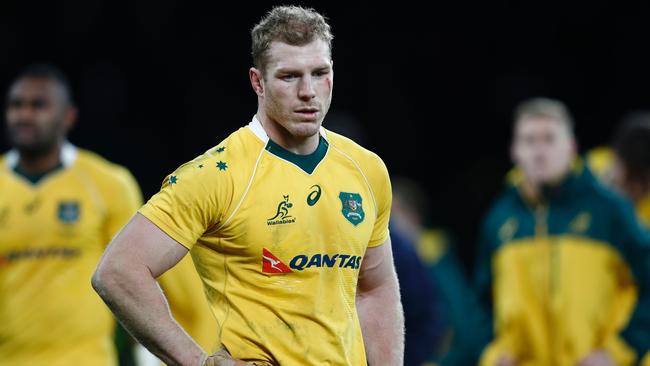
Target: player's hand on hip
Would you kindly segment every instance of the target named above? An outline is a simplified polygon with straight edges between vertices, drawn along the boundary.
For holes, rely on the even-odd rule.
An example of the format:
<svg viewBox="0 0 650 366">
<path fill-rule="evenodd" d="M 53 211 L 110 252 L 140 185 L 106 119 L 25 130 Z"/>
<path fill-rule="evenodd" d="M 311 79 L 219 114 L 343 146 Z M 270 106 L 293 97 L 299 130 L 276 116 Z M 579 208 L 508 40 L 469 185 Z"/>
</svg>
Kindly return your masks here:
<svg viewBox="0 0 650 366">
<path fill-rule="evenodd" d="M 507 354 L 502 354 L 498 359 L 496 363 L 496 366 L 517 366 L 517 361 L 511 356 Z"/>
<path fill-rule="evenodd" d="M 615 366 L 615 364 L 608 352 L 608 351 L 602 349 L 598 349 L 593 351 L 582 360 L 578 364 L 577 366 Z"/>
<path fill-rule="evenodd" d="M 201 366 L 249 366 L 254 365 L 244 361 L 235 359 L 230 355 L 226 349 L 222 347 L 219 351 L 207 357 L 203 362 Z"/>
</svg>

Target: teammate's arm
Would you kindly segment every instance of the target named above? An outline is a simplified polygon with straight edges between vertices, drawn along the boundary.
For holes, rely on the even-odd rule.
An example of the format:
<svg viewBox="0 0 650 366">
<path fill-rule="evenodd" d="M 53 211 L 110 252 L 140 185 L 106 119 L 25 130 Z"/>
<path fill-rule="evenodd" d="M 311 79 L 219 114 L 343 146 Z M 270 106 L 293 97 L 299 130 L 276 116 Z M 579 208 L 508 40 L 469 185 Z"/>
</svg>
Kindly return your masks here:
<svg viewBox="0 0 650 366">
<path fill-rule="evenodd" d="M 390 237 L 383 244 L 375 247 L 369 247 L 366 251 L 360 271 L 356 302 L 365 345 L 368 362 L 370 366 L 384 365 L 397 366 L 403 365 L 404 343 L 404 317 L 400 298 L 398 281 L 394 266 Z"/>
<path fill-rule="evenodd" d="M 172 317 L 167 302 L 157 283 L 156 278 L 180 261 L 188 250 L 165 233 L 142 215 L 136 214 L 110 244 L 103 256 L 92 278 L 92 285 L 127 330 L 141 343 L 164 362 L 170 365 L 200 365 L 206 357 L 204 352 L 178 324 Z"/>
</svg>

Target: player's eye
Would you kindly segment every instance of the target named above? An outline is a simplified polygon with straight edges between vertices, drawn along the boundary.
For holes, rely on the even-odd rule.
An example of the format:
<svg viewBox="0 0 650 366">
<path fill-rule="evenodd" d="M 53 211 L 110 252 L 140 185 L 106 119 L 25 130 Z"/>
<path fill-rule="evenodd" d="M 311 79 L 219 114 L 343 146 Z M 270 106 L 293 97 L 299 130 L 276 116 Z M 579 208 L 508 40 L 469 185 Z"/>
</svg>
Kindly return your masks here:
<svg viewBox="0 0 650 366">
<path fill-rule="evenodd" d="M 35 99 L 31 100 L 16 99 L 12 99 L 8 101 L 8 108 L 14 109 L 18 109 L 23 107 L 27 107 L 33 109 L 42 109 L 46 108 L 49 104 L 47 100 L 40 98 Z"/>
<path fill-rule="evenodd" d="M 10 99 L 7 104 L 9 108 L 16 109 L 21 107 L 23 103 L 22 100 L 18 99 Z"/>
<path fill-rule="evenodd" d="M 292 81 L 296 80 L 298 76 L 294 74 L 286 74 L 281 76 L 280 75 L 280 79 L 284 80 L 285 81 Z"/>
<path fill-rule="evenodd" d="M 320 77 L 324 76 L 328 74 L 329 74 L 329 70 L 328 70 L 322 69 L 324 70 L 318 70 L 313 73 L 313 76 Z"/>
<path fill-rule="evenodd" d="M 31 101 L 30 106 L 35 109 L 42 109 L 47 107 L 48 103 L 45 99 L 43 99 L 38 98 Z"/>
</svg>

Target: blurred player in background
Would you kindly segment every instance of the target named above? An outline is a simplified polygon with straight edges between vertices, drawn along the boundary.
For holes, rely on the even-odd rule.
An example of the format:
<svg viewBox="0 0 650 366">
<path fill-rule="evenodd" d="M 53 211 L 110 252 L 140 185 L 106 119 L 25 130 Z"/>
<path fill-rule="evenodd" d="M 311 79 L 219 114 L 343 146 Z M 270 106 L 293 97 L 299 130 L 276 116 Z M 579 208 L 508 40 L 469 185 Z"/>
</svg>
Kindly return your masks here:
<svg viewBox="0 0 650 366">
<path fill-rule="evenodd" d="M 572 118 L 562 102 L 541 98 L 524 101 L 516 110 L 512 154 L 516 167 L 512 177 L 513 186 L 508 188 L 492 207 L 482 227 L 477 276 L 479 292 L 494 315 L 494 338 L 484 352 L 481 365 L 555 365 L 559 366 L 630 365 L 647 351 L 649 344 L 644 338 L 643 321 L 650 309 L 643 306 L 635 306 L 636 280 L 641 304 L 645 304 L 649 293 L 650 275 L 650 238 L 637 222 L 632 208 L 623 199 L 601 186 L 577 156 Z"/>
<path fill-rule="evenodd" d="M 113 365 L 117 362 L 113 344 L 114 322 L 109 312 L 93 292 L 88 281 L 106 245 L 142 203 L 140 192 L 131 174 L 124 168 L 109 162 L 91 152 L 76 148 L 66 140 L 66 135 L 75 122 L 77 115 L 67 78 L 55 67 L 48 65 L 34 65 L 24 70 L 12 83 L 7 94 L 5 114 L 9 139 L 13 149 L 2 157 L 0 172 L 0 294 L 0 365 Z"/>
<path fill-rule="evenodd" d="M 588 154 L 589 165 L 597 174 L 603 183 L 622 193 L 634 203 L 638 219 L 646 228 L 650 228 L 650 111 L 637 111 L 628 114 L 619 125 L 615 133 L 611 147 L 600 147 L 593 150 Z M 646 325 L 643 328 L 650 332 L 650 317 L 636 319 Z M 650 366 L 650 353 L 646 353 L 643 365 Z M 650 308 L 650 304 L 639 304 L 640 307 Z M 650 337 L 650 333 L 640 334 L 639 337 Z"/>
<path fill-rule="evenodd" d="M 66 135 L 75 122 L 77 114 L 66 75 L 52 65 L 39 64 L 28 67 L 14 80 L 7 95 L 6 120 L 9 139 L 13 149 L 3 157 L 0 174 L 0 259 L 0 364 L 107 365 L 116 363 L 112 340 L 114 321 L 87 282 L 105 247 L 112 237 L 142 204 L 140 191 L 132 176 L 125 168 L 112 164 L 90 152 L 79 149 L 67 142 Z M 201 292 L 201 282 L 188 257 L 159 280 L 169 299 L 173 314 L 204 348 L 214 346 L 216 323 Z M 128 335 L 118 331 L 119 359 L 126 364 L 133 363 Z"/>
<path fill-rule="evenodd" d="M 645 226 L 650 227 L 650 111 L 638 111 L 629 114 L 623 119 L 616 132 L 611 147 L 602 147 L 595 149 L 588 154 L 589 165 L 594 170 L 604 183 L 619 191 L 632 200 L 635 205 L 638 217 Z"/>
<path fill-rule="evenodd" d="M 393 203 L 391 215 L 390 235 L 392 244 L 396 271 L 400 282 L 400 291 L 405 317 L 405 326 L 408 330 L 405 335 L 405 349 L 404 366 L 419 366 L 430 360 L 436 346 L 440 341 L 443 331 L 442 299 L 436 286 L 428 274 L 427 269 L 416 253 L 416 243 L 419 233 L 412 228 L 405 225 L 396 225 L 397 222 L 404 222 L 409 219 L 404 216 L 410 213 L 399 209 L 399 201 L 395 200 L 397 196 L 393 194 Z M 397 187 L 393 184 L 393 192 Z M 424 200 L 425 196 L 418 199 Z M 404 179 L 398 178 L 398 182 Z M 390 179 L 394 183 L 396 179 Z"/>
<path fill-rule="evenodd" d="M 452 366 L 477 364 L 481 349 L 489 335 L 489 326 L 482 308 L 477 302 L 476 296 L 464 270 L 456 257 L 449 233 L 440 227 L 431 227 L 430 201 L 427 193 L 417 181 L 404 177 L 392 178 L 393 194 L 393 206 L 391 218 L 391 235 L 394 244 L 399 238 L 413 246 L 421 261 L 425 265 L 427 279 L 408 280 L 401 272 L 397 245 L 394 245 L 397 272 L 400 279 L 406 322 L 406 359 L 415 351 L 415 358 L 423 354 L 431 364 Z M 422 293 L 419 297 L 413 296 L 418 304 L 413 304 L 408 293 L 409 289 L 414 293 Z M 420 308 L 425 305 L 431 307 L 432 316 L 427 316 L 425 311 Z M 432 286 L 429 295 L 426 286 Z"/>
<path fill-rule="evenodd" d="M 350 140 L 320 127 L 331 103 L 333 80 L 330 27 L 321 15 L 312 10 L 298 7 L 275 7 L 252 29 L 254 66 L 249 71 L 250 82 L 258 98 L 258 110 L 252 121 L 206 152 L 168 176 L 160 192 L 149 201 L 110 244 L 93 277 L 93 285 L 126 328 L 162 360 L 173 365 L 240 365 L 246 362 L 261 365 L 401 365 L 403 361 L 403 318 L 388 229 L 391 203 L 391 188 L 387 169 L 379 157 Z M 222 349 L 209 357 L 170 316 L 165 300 L 154 279 L 180 261 L 189 251 L 204 284 L 206 294 L 220 326 L 216 331 Z"/>
</svg>

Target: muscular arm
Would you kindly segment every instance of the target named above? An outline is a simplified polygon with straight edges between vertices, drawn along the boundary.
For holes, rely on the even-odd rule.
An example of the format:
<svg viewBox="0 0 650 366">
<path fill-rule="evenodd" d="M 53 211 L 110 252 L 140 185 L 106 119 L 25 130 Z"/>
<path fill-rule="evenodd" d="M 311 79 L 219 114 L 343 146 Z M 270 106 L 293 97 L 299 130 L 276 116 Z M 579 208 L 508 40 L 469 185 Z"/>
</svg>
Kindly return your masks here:
<svg viewBox="0 0 650 366">
<path fill-rule="evenodd" d="M 404 318 L 400 298 L 398 282 L 394 267 L 390 239 L 387 239 L 382 245 L 367 249 L 360 272 L 356 301 L 358 314 L 362 330 L 369 366 L 385 365 L 394 366 L 403 366 L 404 342 Z"/>
<path fill-rule="evenodd" d="M 103 256 L 92 278 L 93 287 L 113 312 L 122 325 L 142 344 L 168 365 L 199 365 L 206 356 L 203 351 L 179 325 L 172 317 L 166 300 L 155 279 L 181 260 L 188 250 L 170 237 L 142 215 L 137 214 L 111 242 Z"/>
</svg>

